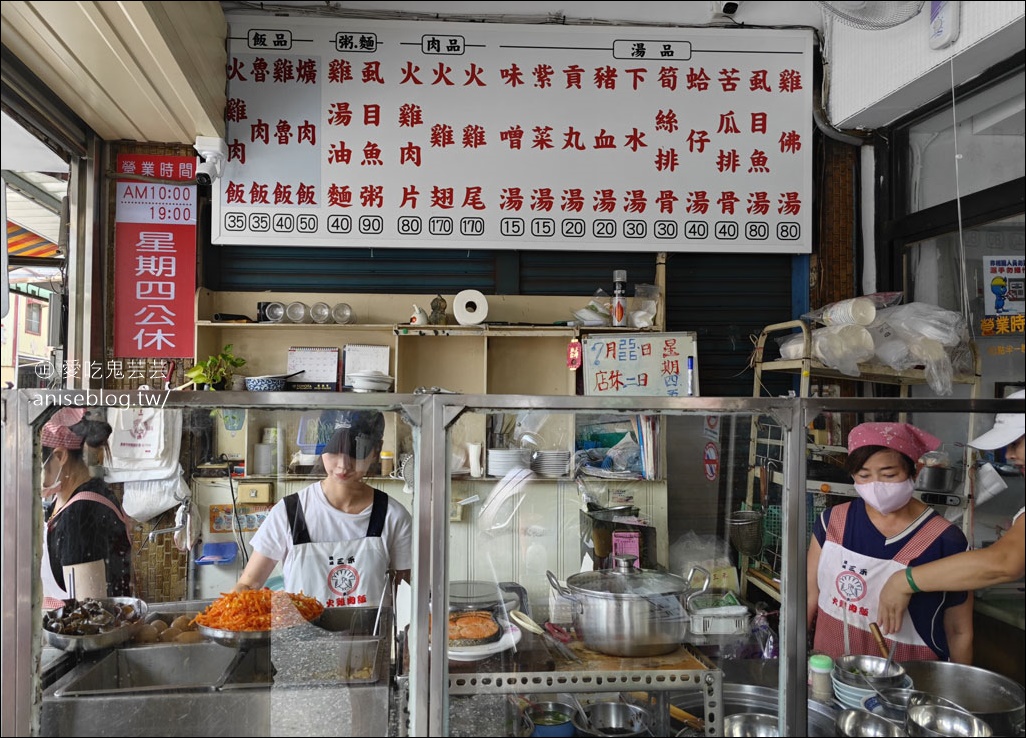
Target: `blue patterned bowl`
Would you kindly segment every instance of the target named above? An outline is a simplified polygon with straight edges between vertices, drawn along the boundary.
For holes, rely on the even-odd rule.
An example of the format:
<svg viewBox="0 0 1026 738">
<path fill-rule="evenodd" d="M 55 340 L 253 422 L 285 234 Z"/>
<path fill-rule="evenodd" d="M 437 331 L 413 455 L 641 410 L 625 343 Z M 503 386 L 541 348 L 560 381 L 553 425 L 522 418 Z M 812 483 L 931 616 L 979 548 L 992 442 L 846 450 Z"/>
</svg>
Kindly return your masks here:
<svg viewBox="0 0 1026 738">
<path fill-rule="evenodd" d="M 246 377 L 245 383 L 247 391 L 272 392 L 277 392 L 286 390 L 286 380 L 284 376 L 278 375 L 269 375 L 265 376 Z"/>
</svg>

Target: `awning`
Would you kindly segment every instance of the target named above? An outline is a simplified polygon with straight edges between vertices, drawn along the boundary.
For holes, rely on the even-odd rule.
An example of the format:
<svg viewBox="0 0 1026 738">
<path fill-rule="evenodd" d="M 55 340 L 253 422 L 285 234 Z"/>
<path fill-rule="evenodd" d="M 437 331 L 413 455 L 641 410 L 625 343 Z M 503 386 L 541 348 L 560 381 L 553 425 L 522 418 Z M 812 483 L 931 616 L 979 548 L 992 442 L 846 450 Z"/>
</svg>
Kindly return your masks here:
<svg viewBox="0 0 1026 738">
<path fill-rule="evenodd" d="M 14 257 L 52 258 L 57 256 L 58 248 L 56 244 L 14 223 L 7 221 L 7 247 L 8 255 Z"/>
</svg>

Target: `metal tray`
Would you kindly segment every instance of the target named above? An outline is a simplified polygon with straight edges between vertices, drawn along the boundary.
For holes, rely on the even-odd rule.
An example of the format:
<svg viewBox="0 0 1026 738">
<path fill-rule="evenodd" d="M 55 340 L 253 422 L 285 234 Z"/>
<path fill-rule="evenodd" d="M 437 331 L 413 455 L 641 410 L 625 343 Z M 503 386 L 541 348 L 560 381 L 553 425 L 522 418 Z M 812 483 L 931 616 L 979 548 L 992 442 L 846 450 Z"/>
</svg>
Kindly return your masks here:
<svg viewBox="0 0 1026 738">
<path fill-rule="evenodd" d="M 305 623 L 299 623 L 282 628 L 275 628 L 271 630 L 253 631 L 238 631 L 212 628 L 201 624 L 197 624 L 198 631 L 208 639 L 224 646 L 235 647 L 267 646 L 271 642 L 272 634 L 277 637 L 296 628 L 301 628 L 305 625 L 316 625 L 322 616 L 317 617 Z"/>
<path fill-rule="evenodd" d="M 43 628 L 44 637 L 47 645 L 66 651 L 94 651 L 114 647 L 130 639 L 138 630 L 144 622 L 147 612 L 147 605 L 143 600 L 129 597 L 115 597 L 113 598 L 101 598 L 96 601 L 105 604 L 132 605 L 138 614 L 137 618 L 133 621 L 108 632 L 90 635 L 72 635 L 55 633 Z"/>
<path fill-rule="evenodd" d="M 218 629 L 198 624 L 198 631 L 205 637 L 223 646 L 234 647 L 245 647 L 269 645 L 272 631 L 237 631 Z"/>
</svg>

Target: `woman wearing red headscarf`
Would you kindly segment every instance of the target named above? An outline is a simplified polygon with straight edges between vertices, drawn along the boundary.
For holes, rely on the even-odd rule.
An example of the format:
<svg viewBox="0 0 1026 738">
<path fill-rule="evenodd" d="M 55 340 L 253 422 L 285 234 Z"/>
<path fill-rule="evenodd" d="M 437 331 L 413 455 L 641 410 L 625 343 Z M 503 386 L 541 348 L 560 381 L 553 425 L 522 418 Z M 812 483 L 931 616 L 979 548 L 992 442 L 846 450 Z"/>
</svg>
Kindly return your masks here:
<svg viewBox="0 0 1026 738">
<path fill-rule="evenodd" d="M 59 607 L 73 593 L 77 599 L 125 596 L 131 595 L 131 544 L 127 528 L 127 519 L 120 504 L 102 480 L 93 477 L 83 452 L 85 447 L 102 448 L 113 430 L 107 422 L 91 418 L 85 408 L 62 408 L 44 424 L 40 439 L 43 450 L 41 487 L 44 500 L 44 553 L 41 569 L 45 608 Z"/>
<path fill-rule="evenodd" d="M 878 647 L 869 626 L 878 620 L 877 604 L 880 591 L 893 572 L 966 550 L 969 544 L 960 529 L 913 496 L 917 463 L 922 455 L 941 446 L 939 439 L 908 423 L 863 423 L 850 432 L 846 469 L 853 477 L 858 499 L 826 509 L 817 521 L 808 553 L 807 623 L 815 634 L 813 650 L 836 657 L 845 654 L 879 654 Z M 972 657 L 972 602 L 968 591 L 917 594 L 909 608 L 910 619 L 893 635 L 895 661 L 920 660 L 947 660 L 968 664 Z"/>
</svg>

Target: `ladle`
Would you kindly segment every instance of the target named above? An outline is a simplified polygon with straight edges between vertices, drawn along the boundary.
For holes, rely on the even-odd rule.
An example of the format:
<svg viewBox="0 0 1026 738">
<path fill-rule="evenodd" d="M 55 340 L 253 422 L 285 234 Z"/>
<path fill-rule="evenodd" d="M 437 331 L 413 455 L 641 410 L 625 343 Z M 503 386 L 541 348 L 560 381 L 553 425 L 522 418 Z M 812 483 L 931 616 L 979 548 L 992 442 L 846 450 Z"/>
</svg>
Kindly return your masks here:
<svg viewBox="0 0 1026 738">
<path fill-rule="evenodd" d="M 568 693 L 567 694 L 580 716 L 583 727 L 588 730 L 591 730 L 591 724 L 587 713 L 574 693 Z"/>
</svg>

